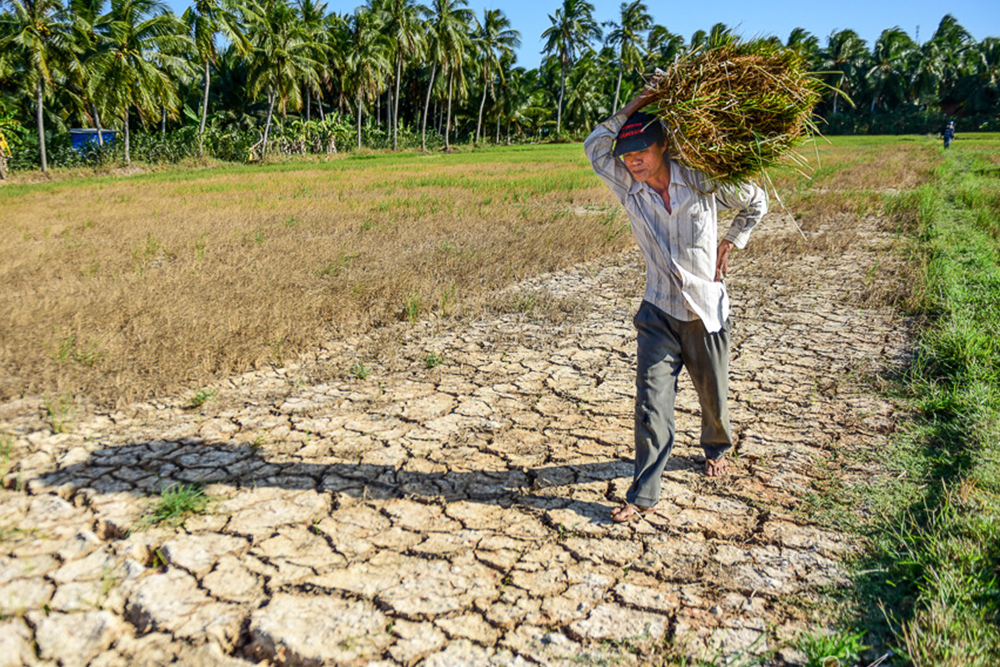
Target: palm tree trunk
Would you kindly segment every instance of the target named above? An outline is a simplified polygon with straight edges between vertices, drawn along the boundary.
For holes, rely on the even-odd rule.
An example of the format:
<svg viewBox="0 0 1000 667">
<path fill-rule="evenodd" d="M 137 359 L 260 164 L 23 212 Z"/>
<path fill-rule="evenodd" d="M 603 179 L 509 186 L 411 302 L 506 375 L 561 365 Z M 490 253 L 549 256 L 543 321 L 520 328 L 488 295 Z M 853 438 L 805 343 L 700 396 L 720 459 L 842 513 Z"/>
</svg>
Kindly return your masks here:
<svg viewBox="0 0 1000 667">
<path fill-rule="evenodd" d="M 498 110 L 496 124 L 496 135 L 495 144 L 499 146 L 500 140 L 500 125 L 501 115 Z"/>
<path fill-rule="evenodd" d="M 392 109 L 393 105 L 392 94 L 392 86 L 391 85 L 387 87 L 386 96 L 386 110 L 387 132 L 387 141 L 393 136 L 393 122 Z"/>
<path fill-rule="evenodd" d="M 266 155 L 267 143 L 272 120 L 273 118 L 273 111 L 276 99 L 276 95 L 273 91 L 269 89 L 268 94 L 269 105 L 266 120 L 261 149 L 261 159 Z"/>
<path fill-rule="evenodd" d="M 123 114 L 124 147 L 124 161 L 126 166 L 130 165 L 130 143 L 129 120 L 129 112 L 127 104 Z"/>
<path fill-rule="evenodd" d="M 475 144 L 479 143 L 483 112 L 487 94 L 488 87 L 487 83 L 488 73 L 488 69 L 484 79 L 484 89 L 480 104 L 478 117 Z"/>
<path fill-rule="evenodd" d="M 436 72 L 436 63 L 432 64 L 432 68 L 430 80 L 425 101 L 424 111 L 422 121 L 422 141 L 421 150 L 426 151 L 426 129 L 430 98 Z"/>
<path fill-rule="evenodd" d="M 566 66 L 564 61 L 561 71 L 561 81 L 560 92 L 557 110 L 557 135 L 561 135 L 561 118 L 565 89 Z"/>
<path fill-rule="evenodd" d="M 37 129 L 39 138 L 40 158 L 41 168 L 43 173 L 47 173 L 47 163 L 46 148 L 44 130 L 43 105 L 43 83 L 40 75 L 36 88 L 36 115 Z"/>
<path fill-rule="evenodd" d="M 402 66 L 402 57 L 400 56 L 397 60 L 396 84 L 393 117 L 393 151 L 398 150 L 398 113 L 400 89 L 401 72 Z"/>
<path fill-rule="evenodd" d="M 204 79 L 203 103 L 198 135 L 198 153 L 199 157 L 203 157 L 203 137 L 206 125 L 207 117 L 207 110 L 209 98 L 210 78 L 210 62 L 206 57 Z"/>
<path fill-rule="evenodd" d="M 311 121 L 311 95 L 307 89 L 305 94 L 306 102 L 306 121 L 309 122 Z"/>
<path fill-rule="evenodd" d="M 450 141 L 450 126 L 452 105 L 453 85 L 453 72 L 449 69 L 448 90 L 448 99 L 445 130 L 445 152 L 451 152 Z"/>
<path fill-rule="evenodd" d="M 616 113 L 619 109 L 619 100 L 620 90 L 623 74 L 623 67 L 620 66 L 619 69 L 615 93 L 614 99 L 614 103 L 612 109 L 612 113 Z"/>
<path fill-rule="evenodd" d="M 319 116 L 321 121 L 325 121 L 325 114 L 323 108 L 321 95 L 318 94 L 316 99 Z"/>
<path fill-rule="evenodd" d="M 165 138 L 166 134 L 167 113 L 165 105 L 161 105 L 161 136 Z"/>
<path fill-rule="evenodd" d="M 361 92 L 359 89 L 358 93 L 357 106 L 357 146 L 359 150 L 362 146 L 361 141 L 361 125 L 362 105 L 362 101 Z"/>
<path fill-rule="evenodd" d="M 92 109 L 94 121 L 97 131 L 98 143 L 100 147 L 104 146 L 103 134 L 102 133 L 102 128 L 99 114 L 95 103 L 92 102 Z"/>
</svg>

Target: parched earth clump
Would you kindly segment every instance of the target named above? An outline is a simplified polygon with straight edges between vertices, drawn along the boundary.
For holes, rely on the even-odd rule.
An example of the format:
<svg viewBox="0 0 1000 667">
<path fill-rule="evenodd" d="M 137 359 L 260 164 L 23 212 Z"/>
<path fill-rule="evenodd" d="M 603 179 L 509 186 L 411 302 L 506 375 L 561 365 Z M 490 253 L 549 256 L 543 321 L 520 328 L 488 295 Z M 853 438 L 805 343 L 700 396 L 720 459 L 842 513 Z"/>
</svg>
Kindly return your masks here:
<svg viewBox="0 0 1000 667">
<path fill-rule="evenodd" d="M 894 405 L 874 395 L 869 380 L 901 363 L 906 332 L 890 309 L 862 308 L 858 297 L 889 242 L 870 225 L 841 257 L 799 255 L 790 270 L 774 271 L 764 251 L 730 278 L 735 305 L 731 403 L 740 444 L 728 478 L 703 477 L 696 396 L 682 376 L 675 455 L 665 475 L 659 512 L 629 526 L 610 523 L 608 510 L 623 499 L 631 474 L 634 344 L 631 320 L 641 294 L 642 267 L 635 251 L 520 284 L 493 299 L 497 307 L 475 318 L 421 321 L 337 342 L 287 366 L 230 378 L 209 388 L 193 408 L 190 397 L 133 405 L 125 410 L 53 415 L 51 401 L 25 399 L 0 407 L 0 429 L 9 445 L 0 508 L 0 665 L 394 665 L 641 664 L 653 653 L 671 651 L 692 656 L 778 649 L 770 663 L 784 664 L 801 658 L 784 642 L 834 621 L 823 592 L 849 584 L 842 561 L 861 547 L 852 538 L 825 527 L 814 507 L 831 481 L 848 486 L 885 474 L 877 462 L 894 424 Z M 156 523 L 148 521 L 164 488 L 199 484 L 210 501 L 203 513 Z M 777 216 L 753 240 L 764 245 L 788 233 Z"/>
</svg>

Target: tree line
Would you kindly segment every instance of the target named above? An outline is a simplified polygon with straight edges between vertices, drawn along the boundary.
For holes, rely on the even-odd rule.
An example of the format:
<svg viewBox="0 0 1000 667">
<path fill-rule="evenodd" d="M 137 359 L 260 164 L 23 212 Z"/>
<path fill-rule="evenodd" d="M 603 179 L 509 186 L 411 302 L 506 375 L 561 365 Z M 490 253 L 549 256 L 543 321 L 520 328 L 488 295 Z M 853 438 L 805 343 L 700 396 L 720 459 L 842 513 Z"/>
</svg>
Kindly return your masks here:
<svg viewBox="0 0 1000 667">
<path fill-rule="evenodd" d="M 642 76 L 690 51 L 733 36 L 721 22 L 686 39 L 655 21 L 643 0 L 622 3 L 615 19 L 599 24 L 589 1 L 565 0 L 549 16 L 540 66 L 531 70 L 517 65 L 515 53 L 522 38 L 501 9 L 472 13 L 465 0 L 370 0 L 350 13 L 329 12 L 322 0 L 195 0 L 179 17 L 156 0 L 0 0 L 0 167 L 48 169 L 49 165 L 139 158 L 153 162 L 205 155 L 227 160 L 254 161 L 271 154 L 328 153 L 349 147 L 451 149 L 454 142 L 480 144 L 577 139 L 642 86 Z M 929 40 L 919 43 L 898 27 L 885 29 L 871 47 L 852 30 L 835 31 L 824 40 L 798 27 L 777 43 L 800 51 L 814 71 L 850 98 L 831 93 L 819 107 L 829 133 L 937 131 L 949 117 L 962 118 L 961 129 L 1000 129 L 1000 39 L 989 37 L 977 42 L 955 17 L 946 14 Z M 97 128 L 99 140 L 82 152 L 70 150 L 66 133 L 68 127 Z M 117 131 L 116 140 L 105 146 L 103 129 Z"/>
</svg>

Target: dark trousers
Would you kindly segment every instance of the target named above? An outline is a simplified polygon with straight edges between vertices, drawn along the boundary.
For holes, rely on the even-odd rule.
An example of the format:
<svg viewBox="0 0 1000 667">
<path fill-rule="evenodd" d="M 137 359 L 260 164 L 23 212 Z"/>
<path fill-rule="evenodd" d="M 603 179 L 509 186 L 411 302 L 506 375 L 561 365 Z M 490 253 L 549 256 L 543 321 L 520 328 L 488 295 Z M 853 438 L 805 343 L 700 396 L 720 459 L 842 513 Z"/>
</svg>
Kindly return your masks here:
<svg viewBox="0 0 1000 667">
<path fill-rule="evenodd" d="M 635 417 L 635 441 L 636 457 L 633 483 L 627 493 L 627 501 L 642 506 L 653 506 L 659 498 L 661 476 L 671 453 L 675 438 L 674 407 L 679 375 L 682 368 L 686 368 L 697 392 L 701 408 L 701 444 L 708 459 L 718 459 L 733 445 L 727 405 L 729 340 L 730 323 L 728 319 L 720 332 L 708 333 L 700 319 L 680 322 L 644 300 L 634 319 L 637 335 L 637 363 Z"/>
</svg>

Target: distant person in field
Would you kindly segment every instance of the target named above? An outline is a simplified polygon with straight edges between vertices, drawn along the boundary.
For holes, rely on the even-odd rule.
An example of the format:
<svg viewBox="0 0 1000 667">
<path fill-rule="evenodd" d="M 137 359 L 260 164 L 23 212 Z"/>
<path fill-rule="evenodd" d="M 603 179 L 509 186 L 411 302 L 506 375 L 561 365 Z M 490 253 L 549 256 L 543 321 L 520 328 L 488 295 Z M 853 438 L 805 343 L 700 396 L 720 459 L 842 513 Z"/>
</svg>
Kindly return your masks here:
<svg viewBox="0 0 1000 667">
<path fill-rule="evenodd" d="M 954 139 L 955 135 L 955 125 L 954 121 L 949 121 L 942 133 L 944 146 L 945 149 L 948 149 L 952 140 Z"/>
<path fill-rule="evenodd" d="M 732 248 L 744 248 L 752 230 L 768 210 L 764 190 L 753 184 L 715 188 L 704 174 L 686 168 L 673 159 L 658 118 L 638 111 L 653 100 L 652 83 L 620 111 L 598 125 L 585 142 L 585 151 L 597 174 L 623 204 L 646 264 L 646 289 L 634 322 L 637 332 L 637 367 L 634 435 L 636 455 L 633 481 L 626 495 L 627 503 L 612 510 L 611 520 L 625 523 L 655 509 L 659 499 L 660 479 L 675 441 L 674 404 L 680 370 L 686 368 L 698 393 L 701 409 L 701 443 L 705 457 L 705 473 L 713 478 L 727 474 L 726 454 L 733 444 L 727 401 L 730 324 L 730 304 L 724 281 Z M 738 211 L 722 241 L 717 243 L 717 210 L 720 206 Z"/>
</svg>

